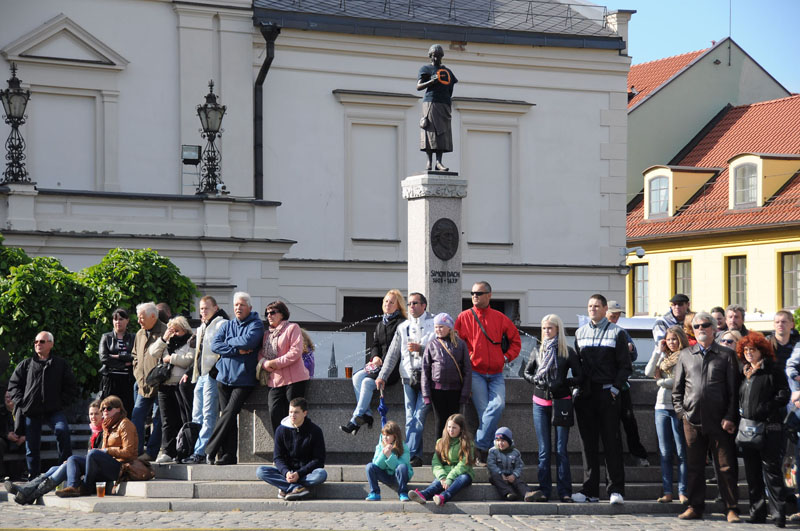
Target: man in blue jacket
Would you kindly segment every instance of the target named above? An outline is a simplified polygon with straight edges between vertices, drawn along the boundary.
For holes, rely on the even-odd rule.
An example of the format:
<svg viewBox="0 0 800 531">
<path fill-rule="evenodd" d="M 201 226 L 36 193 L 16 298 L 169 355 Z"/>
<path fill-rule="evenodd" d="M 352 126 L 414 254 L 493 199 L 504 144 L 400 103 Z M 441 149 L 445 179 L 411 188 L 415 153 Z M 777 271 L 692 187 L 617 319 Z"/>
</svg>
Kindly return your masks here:
<svg viewBox="0 0 800 531">
<path fill-rule="evenodd" d="M 236 292 L 233 299 L 235 319 L 222 323 L 212 343 L 212 351 L 221 356 L 216 365 L 218 372 L 216 377 L 221 413 L 206 447 L 207 463 L 218 465 L 228 465 L 237 463 L 238 433 L 237 419 L 241 408 L 256 384 L 255 376 L 258 352 L 263 340 L 264 326 L 257 312 L 252 311 L 252 304 L 250 294 L 243 292 Z"/>
<path fill-rule="evenodd" d="M 260 466 L 256 474 L 258 478 L 278 488 L 278 499 L 295 500 L 308 495 L 311 487 L 323 483 L 327 478 L 327 473 L 324 469 L 326 453 L 323 431 L 307 417 L 308 411 L 307 401 L 301 396 L 290 401 L 289 415 L 283 420 L 274 435 L 274 466 Z"/>
</svg>

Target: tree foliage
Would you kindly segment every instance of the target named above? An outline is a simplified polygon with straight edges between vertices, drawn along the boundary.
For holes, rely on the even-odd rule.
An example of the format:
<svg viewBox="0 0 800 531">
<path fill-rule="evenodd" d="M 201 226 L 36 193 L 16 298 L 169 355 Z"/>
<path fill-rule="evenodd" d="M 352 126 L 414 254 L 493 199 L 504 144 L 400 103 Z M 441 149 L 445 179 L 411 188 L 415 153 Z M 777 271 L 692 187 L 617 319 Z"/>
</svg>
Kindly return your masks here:
<svg viewBox="0 0 800 531">
<path fill-rule="evenodd" d="M 76 273 L 69 271 L 57 259 L 50 257 L 29 258 L 22 250 L 0 246 L 0 351 L 9 352 L 10 364 L 5 376 L 9 376 L 18 363 L 33 353 L 33 340 L 39 331 L 46 330 L 55 335 L 54 353 L 69 360 L 84 394 L 99 390 L 99 340 L 102 333 L 112 330 L 111 314 L 116 307 L 126 308 L 133 314 L 129 328 L 131 332 L 137 330 L 135 306 L 145 301 L 167 302 L 176 314 L 194 309 L 195 286 L 169 259 L 152 250 L 113 249 L 97 264 Z"/>
</svg>

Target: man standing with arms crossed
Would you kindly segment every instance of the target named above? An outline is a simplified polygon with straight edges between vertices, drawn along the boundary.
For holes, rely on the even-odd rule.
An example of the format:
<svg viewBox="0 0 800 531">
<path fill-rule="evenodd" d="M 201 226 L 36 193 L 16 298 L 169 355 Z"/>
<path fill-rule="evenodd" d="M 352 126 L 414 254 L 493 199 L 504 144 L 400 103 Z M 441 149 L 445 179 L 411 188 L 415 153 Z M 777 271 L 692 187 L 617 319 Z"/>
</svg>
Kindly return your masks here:
<svg viewBox="0 0 800 531">
<path fill-rule="evenodd" d="M 483 281 L 473 284 L 471 292 L 473 307 L 460 313 L 455 323 L 455 328 L 460 338 L 464 340 L 468 347 L 472 364 L 472 400 L 477 413 L 479 424 L 475 440 L 478 463 L 485 465 L 489 449 L 493 447 L 494 435 L 505 406 L 505 385 L 503 373 L 504 364 L 512 361 L 519 355 L 521 347 L 519 332 L 509 318 L 501 312 L 490 308 L 492 289 L 488 282 Z M 508 348 L 504 353 L 502 346 L 504 334 L 507 338 Z"/>
</svg>

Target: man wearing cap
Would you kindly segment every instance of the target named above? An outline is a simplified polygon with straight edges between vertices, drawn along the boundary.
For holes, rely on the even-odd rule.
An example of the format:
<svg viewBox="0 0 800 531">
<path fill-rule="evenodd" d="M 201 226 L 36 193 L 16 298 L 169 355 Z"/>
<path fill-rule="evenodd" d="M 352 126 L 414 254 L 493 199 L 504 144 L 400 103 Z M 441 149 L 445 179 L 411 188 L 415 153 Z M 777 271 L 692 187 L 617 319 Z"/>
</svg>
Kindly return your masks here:
<svg viewBox="0 0 800 531">
<path fill-rule="evenodd" d="M 472 364 L 472 400 L 477 413 L 479 424 L 475 441 L 479 463 L 485 464 L 488 454 L 493 442 L 492 438 L 505 406 L 505 386 L 503 372 L 505 363 L 513 361 L 520 354 L 521 344 L 518 330 L 506 315 L 490 307 L 492 289 L 488 282 L 483 281 L 473 284 L 471 292 L 473 307 L 460 313 L 455 323 L 455 329 L 460 337 L 467 344 Z M 502 350 L 504 335 L 507 339 L 507 351 Z"/>
<path fill-rule="evenodd" d="M 620 417 L 625 433 L 629 452 L 637 459 L 637 465 L 645 467 L 650 466 L 647 457 L 647 452 L 641 442 L 638 430 L 637 422 L 634 414 L 629 382 L 626 380 L 619 396 L 621 410 Z M 606 315 L 607 320 L 614 324 L 618 324 L 619 319 L 624 312 L 624 309 L 620 303 L 611 299 L 608 303 L 608 309 Z M 628 348 L 630 352 L 632 363 L 636 361 L 638 357 L 638 352 L 629 333 L 624 328 L 620 327 L 626 338 Z"/>
<path fill-rule="evenodd" d="M 685 317 L 689 310 L 689 297 L 680 293 L 673 296 L 670 300 L 670 309 L 663 315 L 657 319 L 652 329 L 654 344 L 654 352 L 659 351 L 661 340 L 665 338 L 667 329 L 677 325 L 683 327 Z"/>
</svg>

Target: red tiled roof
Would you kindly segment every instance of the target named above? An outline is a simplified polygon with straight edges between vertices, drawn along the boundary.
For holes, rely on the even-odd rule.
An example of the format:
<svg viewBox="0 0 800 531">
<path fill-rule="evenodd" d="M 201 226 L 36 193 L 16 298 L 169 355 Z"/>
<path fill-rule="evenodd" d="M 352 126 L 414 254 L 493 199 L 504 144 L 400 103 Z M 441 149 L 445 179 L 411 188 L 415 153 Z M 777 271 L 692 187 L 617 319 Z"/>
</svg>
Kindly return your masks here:
<svg viewBox="0 0 800 531">
<path fill-rule="evenodd" d="M 655 90 L 687 66 L 699 56 L 709 50 L 705 49 L 631 66 L 628 76 L 627 86 L 629 93 L 632 85 L 637 93 L 628 103 L 629 109 L 644 99 Z"/>
<path fill-rule="evenodd" d="M 789 97 L 732 108 L 699 142 L 678 164 L 682 166 L 707 167 L 721 167 L 725 169 L 711 182 L 707 183 L 695 198 L 673 217 L 644 221 L 644 200 L 640 201 L 627 215 L 627 238 L 631 239 L 745 228 L 775 226 L 786 224 L 800 224 L 800 176 L 796 175 L 762 208 L 728 210 L 728 160 L 740 153 L 800 154 L 800 94 Z"/>
</svg>

